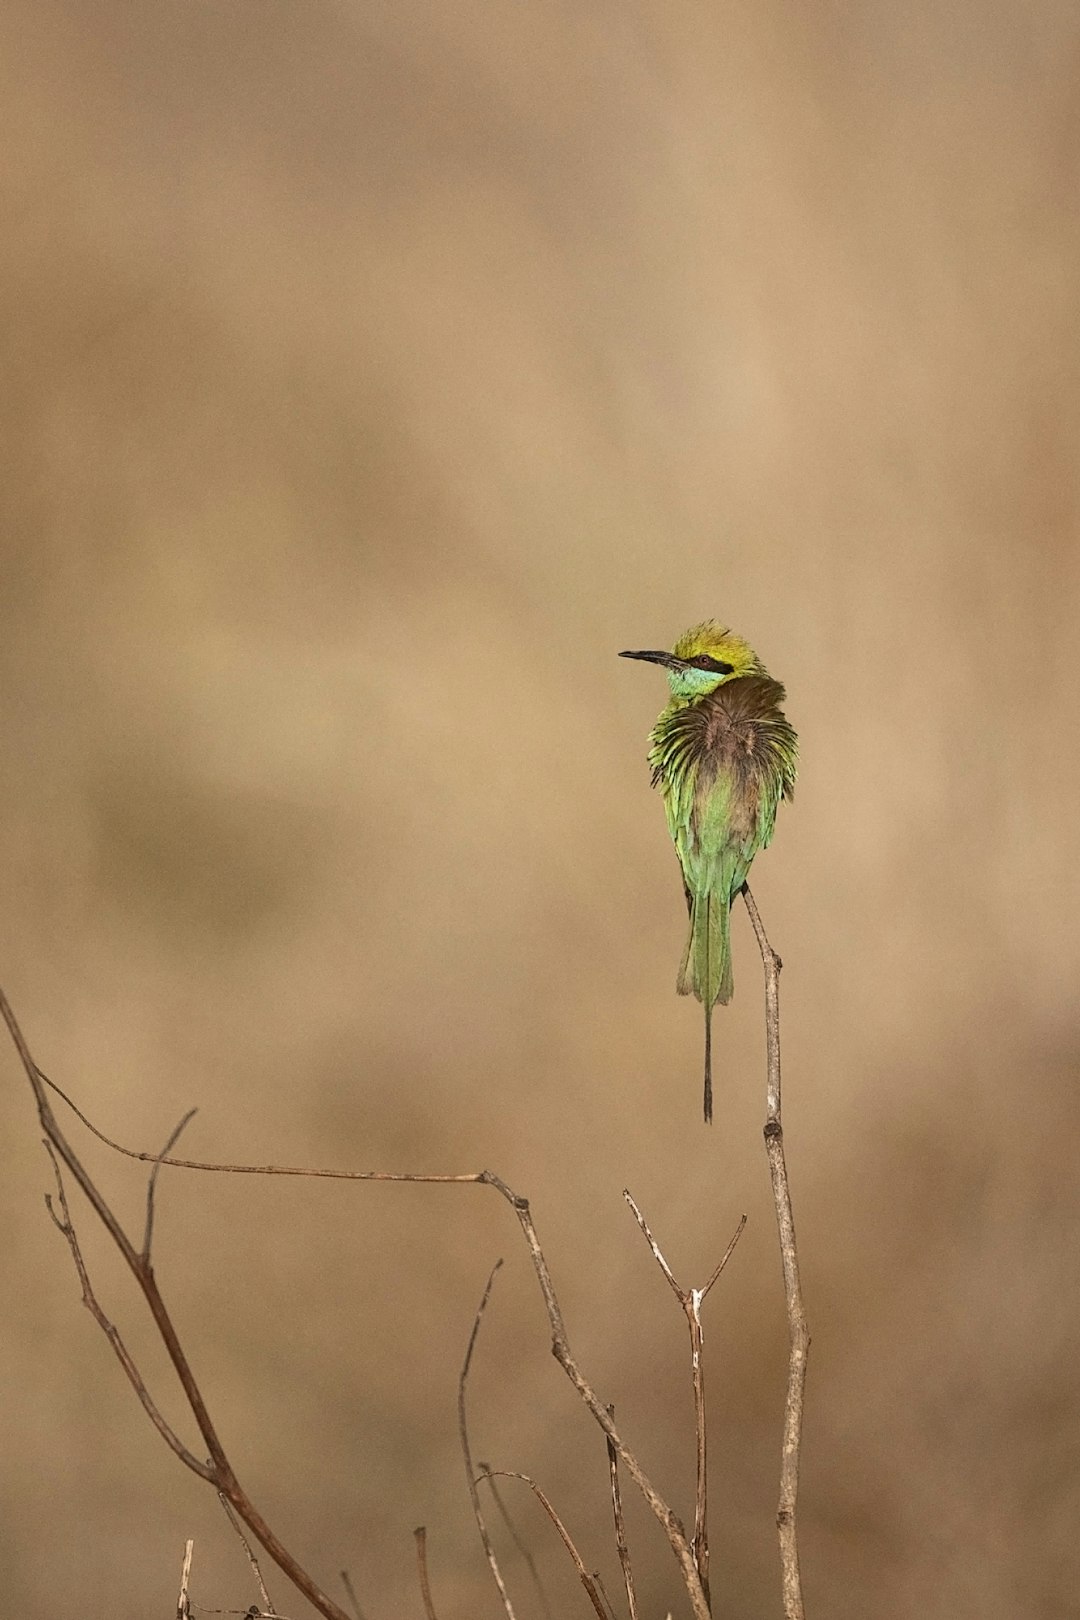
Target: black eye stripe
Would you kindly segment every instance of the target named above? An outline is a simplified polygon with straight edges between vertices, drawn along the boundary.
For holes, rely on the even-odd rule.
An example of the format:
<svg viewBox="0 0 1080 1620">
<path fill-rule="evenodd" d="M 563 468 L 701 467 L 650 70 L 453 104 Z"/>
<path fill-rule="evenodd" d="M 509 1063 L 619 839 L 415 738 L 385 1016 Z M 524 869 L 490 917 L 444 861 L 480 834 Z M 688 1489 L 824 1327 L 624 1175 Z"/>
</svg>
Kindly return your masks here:
<svg viewBox="0 0 1080 1620">
<path fill-rule="evenodd" d="M 708 655 L 702 654 L 692 660 L 693 664 L 700 669 L 721 674 L 729 674 L 733 672 L 733 665 L 715 659 Z"/>
</svg>

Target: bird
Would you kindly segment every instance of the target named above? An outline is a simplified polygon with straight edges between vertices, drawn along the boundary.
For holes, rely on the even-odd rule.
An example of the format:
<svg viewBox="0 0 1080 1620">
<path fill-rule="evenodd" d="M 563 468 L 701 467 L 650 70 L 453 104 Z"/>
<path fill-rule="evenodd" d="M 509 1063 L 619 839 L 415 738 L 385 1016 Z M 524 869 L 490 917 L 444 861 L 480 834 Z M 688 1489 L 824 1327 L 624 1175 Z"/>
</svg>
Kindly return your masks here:
<svg viewBox="0 0 1080 1620">
<path fill-rule="evenodd" d="M 687 940 L 677 978 L 678 994 L 693 994 L 703 1004 L 705 1021 L 704 1116 L 707 1124 L 712 1120 L 712 1009 L 717 1002 L 726 1006 L 733 994 L 729 910 L 745 884 L 754 857 L 772 841 L 780 799 L 793 799 L 798 760 L 798 739 L 781 706 L 786 698 L 785 686 L 771 677 L 749 644 L 727 627 L 711 619 L 687 630 L 670 651 L 623 651 L 619 656 L 660 665 L 667 673 L 671 696 L 651 731 L 648 759 L 653 785 L 662 793 L 668 827 L 680 864 L 689 919 Z"/>
</svg>

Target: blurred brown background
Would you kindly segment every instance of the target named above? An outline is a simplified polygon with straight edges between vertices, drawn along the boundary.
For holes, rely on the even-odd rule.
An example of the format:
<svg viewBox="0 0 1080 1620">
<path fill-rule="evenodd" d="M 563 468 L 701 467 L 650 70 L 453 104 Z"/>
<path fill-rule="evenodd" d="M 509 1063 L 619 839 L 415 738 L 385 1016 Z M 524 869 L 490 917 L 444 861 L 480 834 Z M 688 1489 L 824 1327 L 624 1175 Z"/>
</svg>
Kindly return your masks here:
<svg viewBox="0 0 1080 1620">
<path fill-rule="evenodd" d="M 999 1620 L 1076 1614 L 1080 1496 L 1076 801 L 1080 11 L 1071 3 L 632 5 L 9 3 L 2 12 L 3 204 L 3 978 L 41 1062 L 107 1130 L 148 1149 L 194 1104 L 186 1151 L 203 1157 L 424 1170 L 496 1169 L 532 1198 L 578 1354 L 659 1486 L 690 1512 L 692 1451 L 683 1322 L 620 1199 L 629 1185 L 685 1281 L 703 1281 L 745 1208 L 750 1227 L 706 1314 L 713 1428 L 714 1586 L 724 1620 L 779 1613 L 773 1524 L 786 1337 L 764 1153 L 760 971 L 745 916 L 735 919 L 737 1002 L 717 1019 L 718 1123 L 700 1126 L 700 1018 L 672 993 L 684 919 L 676 869 L 643 755 L 664 682 L 615 658 L 713 614 L 739 627 L 788 686 L 804 775 L 754 887 L 784 961 L 786 1125 L 813 1338 L 803 1491 L 803 1575 L 813 1616 Z M 533 1278 L 510 1212 L 486 1190 L 252 1182 L 164 1176 L 156 1265 L 240 1474 L 284 1539 L 334 1591 L 347 1565 L 369 1620 L 421 1614 L 410 1531 L 425 1522 L 442 1620 L 499 1613 L 468 1510 L 454 1411 L 458 1368 L 488 1267 L 506 1255 L 478 1351 L 471 1397 L 476 1456 L 536 1474 L 615 1593 L 602 1443 L 552 1360 Z M 162 1447 L 80 1302 L 71 1264 L 40 1203 L 50 1174 L 12 1053 L 4 1061 L 0 1607 L 7 1616 L 124 1620 L 172 1611 L 184 1538 L 194 1535 L 196 1602 L 242 1609 L 258 1595 L 214 1500 Z M 84 1218 L 101 1289 L 171 1414 L 181 1411 L 136 1301 Z M 630 1512 L 644 1616 L 687 1613 L 673 1560 L 635 1500 Z M 586 1599 L 536 1505 L 506 1488 L 558 1616 L 585 1615 Z M 137 1227 L 142 1179 L 88 1144 L 86 1153 Z M 520 1558 L 499 1534 L 520 1615 L 542 1613 Z M 309 1612 L 275 1579 L 282 1612 Z"/>
</svg>

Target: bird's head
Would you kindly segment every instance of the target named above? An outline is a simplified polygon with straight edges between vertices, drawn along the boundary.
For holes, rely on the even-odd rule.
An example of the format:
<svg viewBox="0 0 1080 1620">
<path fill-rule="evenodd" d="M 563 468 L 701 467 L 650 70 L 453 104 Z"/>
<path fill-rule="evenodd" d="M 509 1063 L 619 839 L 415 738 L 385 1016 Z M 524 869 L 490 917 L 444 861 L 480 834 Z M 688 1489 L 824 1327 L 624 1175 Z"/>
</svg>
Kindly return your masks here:
<svg viewBox="0 0 1080 1620">
<path fill-rule="evenodd" d="M 672 694 L 675 699 L 692 700 L 706 695 L 724 683 L 744 675 L 764 673 L 763 668 L 752 649 L 743 639 L 715 621 L 707 621 L 688 630 L 679 638 L 671 652 L 655 651 L 625 651 L 620 656 L 656 663 L 666 669 Z"/>
</svg>

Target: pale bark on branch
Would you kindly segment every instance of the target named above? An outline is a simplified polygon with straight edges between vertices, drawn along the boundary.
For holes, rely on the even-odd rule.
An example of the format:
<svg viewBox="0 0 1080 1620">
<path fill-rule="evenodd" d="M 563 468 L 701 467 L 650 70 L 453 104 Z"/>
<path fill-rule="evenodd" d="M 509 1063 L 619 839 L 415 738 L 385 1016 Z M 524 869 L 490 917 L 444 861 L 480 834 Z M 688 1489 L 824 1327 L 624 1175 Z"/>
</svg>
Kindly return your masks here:
<svg viewBox="0 0 1080 1620">
<path fill-rule="evenodd" d="M 785 1620 L 805 1620 L 797 1532 L 797 1511 L 806 1375 L 810 1340 L 802 1291 L 781 1118 L 781 1083 L 779 993 L 780 957 L 771 947 L 750 889 L 745 884 L 742 892 L 760 950 L 764 967 L 767 1057 L 765 1138 L 781 1254 L 789 1337 L 789 1360 L 784 1415 L 777 1523 Z"/>
</svg>

